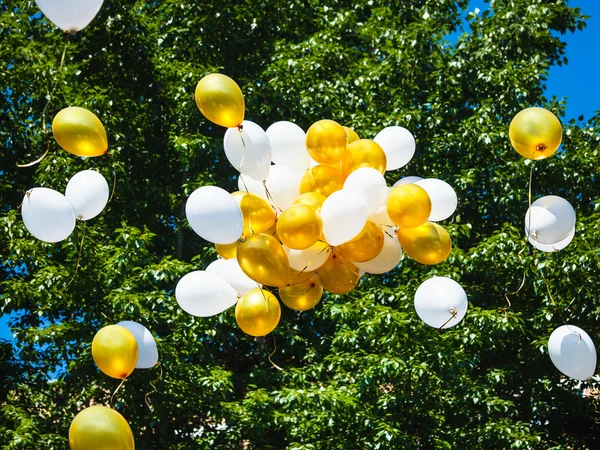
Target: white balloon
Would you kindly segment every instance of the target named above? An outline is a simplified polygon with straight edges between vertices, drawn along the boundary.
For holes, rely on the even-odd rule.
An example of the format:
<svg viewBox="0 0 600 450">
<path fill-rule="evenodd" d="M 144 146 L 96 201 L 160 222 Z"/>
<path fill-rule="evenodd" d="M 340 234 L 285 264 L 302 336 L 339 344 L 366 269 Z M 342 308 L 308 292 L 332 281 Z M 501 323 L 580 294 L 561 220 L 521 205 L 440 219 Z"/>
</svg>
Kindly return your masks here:
<svg viewBox="0 0 600 450">
<path fill-rule="evenodd" d="M 525 218 L 525 228 L 527 236 L 542 244 L 555 244 L 562 241 L 567 238 L 575 226 L 576 218 L 576 212 L 568 201 L 558 196 L 550 195 L 541 198 L 535 201 L 527 212 Z"/>
<path fill-rule="evenodd" d="M 368 167 L 360 168 L 350 173 L 344 183 L 343 190 L 353 190 L 357 191 L 363 195 L 367 203 L 367 213 L 373 213 L 379 209 L 384 198 L 388 199 L 389 191 L 384 176 L 378 170 Z"/>
<path fill-rule="evenodd" d="M 273 124 L 265 131 L 271 144 L 272 154 L 272 160 L 274 164 L 283 166 L 294 172 L 298 172 L 303 173 L 309 168 L 310 158 L 305 146 L 306 134 L 298 125 L 288 121 L 281 121 Z"/>
<path fill-rule="evenodd" d="M 215 244 L 229 244 L 234 242 L 242 236 L 243 226 L 243 218 L 241 210 L 235 199 L 226 191 L 218 187 L 212 186 L 204 186 L 195 190 L 188 199 L 186 205 L 186 216 L 189 223 L 193 230 L 204 239 Z"/>
<path fill-rule="evenodd" d="M 428 219 L 430 221 L 435 222 L 447 219 L 455 212 L 458 202 L 457 196 L 453 188 L 446 182 L 438 179 L 429 178 L 413 183 L 423 188 L 429 196 L 432 206 L 431 213 Z"/>
<path fill-rule="evenodd" d="M 158 352 L 155 340 L 150 331 L 145 326 L 133 321 L 123 321 L 116 324 L 129 330 L 135 337 L 138 347 L 138 360 L 135 368 L 146 369 L 154 367 L 158 361 Z"/>
<path fill-rule="evenodd" d="M 21 211 L 24 225 L 33 236 L 42 241 L 52 243 L 58 242 L 68 238 L 74 229 L 76 222 L 75 212 L 71 204 L 64 195 L 54 190 L 41 187 L 30 189 L 27 193 L 26 192 L 23 202 Z"/>
<path fill-rule="evenodd" d="M 209 317 L 221 313 L 236 304 L 238 299 L 238 294 L 223 278 L 214 273 L 203 271 L 194 271 L 181 278 L 176 286 L 175 293 L 176 300 L 181 308 L 189 314 L 200 317 Z"/>
<path fill-rule="evenodd" d="M 393 269 L 398 265 L 402 258 L 402 248 L 397 238 L 391 231 L 387 232 L 384 231 L 384 244 L 380 253 L 373 259 L 367 262 L 353 263 L 356 266 L 363 271 L 372 274 L 383 274 Z"/>
<path fill-rule="evenodd" d="M 231 164 L 240 172 L 258 181 L 266 180 L 269 174 L 272 156 L 270 143 L 266 133 L 260 126 L 250 121 L 242 121 L 243 128 L 241 132 L 236 128 L 230 128 L 226 131 L 224 139 L 224 148 L 226 156 Z"/>
<path fill-rule="evenodd" d="M 392 126 L 384 129 L 378 133 L 374 139 L 375 142 L 380 145 L 386 154 L 387 164 L 386 171 L 394 170 L 403 167 L 411 160 L 414 155 L 416 147 L 415 140 L 412 134 L 405 128 L 398 126 Z"/>
<path fill-rule="evenodd" d="M 306 270 L 311 271 L 317 270 L 320 267 L 326 262 L 331 252 L 327 245 L 320 242 L 319 241 L 306 249 L 300 250 L 291 249 L 283 245 L 283 247 L 287 254 L 290 266 L 293 270 L 300 271 Z"/>
<path fill-rule="evenodd" d="M 273 165 L 266 181 L 266 186 L 273 201 L 276 207 L 277 213 L 286 209 L 291 206 L 300 194 L 300 178 L 293 172 L 284 166 Z M 238 189 L 241 191 L 246 191 L 246 187 L 250 192 L 260 196 L 270 203 L 270 199 L 267 197 L 265 186 L 261 183 L 241 174 L 238 180 Z"/>
<path fill-rule="evenodd" d="M 321 209 L 321 216 L 323 224 L 323 233 L 327 242 L 333 246 L 339 245 L 349 241 L 358 235 L 365 225 L 368 217 L 366 201 L 362 195 L 354 191 L 339 190 L 331 194 L 324 202 Z"/>
<path fill-rule="evenodd" d="M 591 338 L 585 331 L 578 327 L 573 325 L 563 325 L 553 331 L 549 339 L 548 346 L 548 352 L 553 363 L 559 371 L 571 378 L 578 380 L 589 380 L 595 373 L 597 359 L 595 346 Z"/>
<path fill-rule="evenodd" d="M 80 30 L 86 27 L 92 21 L 99 11 L 103 3 L 103 0 L 34 0 L 45 16 L 57 26 L 63 30 L 71 32 Z"/>
<path fill-rule="evenodd" d="M 567 237 L 561 241 L 554 244 L 543 244 L 535 240 L 532 236 L 528 236 L 528 240 L 532 246 L 541 251 L 546 252 L 550 252 L 550 253 L 554 252 L 559 251 L 567 247 L 572 241 L 575 235 L 575 226 Z"/>
<path fill-rule="evenodd" d="M 390 194 L 393 188 L 386 187 L 386 191 L 377 208 L 375 211 L 370 213 L 367 220 L 379 225 L 385 229 L 391 229 L 397 227 L 391 219 L 390 219 L 387 208 L 387 201 Z"/>
<path fill-rule="evenodd" d="M 237 259 L 229 259 L 227 260 L 221 260 L 224 262 L 218 265 L 217 270 L 217 274 L 225 280 L 239 295 L 243 295 L 249 291 L 258 287 L 262 287 L 262 285 L 253 280 L 244 273 L 239 265 Z"/>
<path fill-rule="evenodd" d="M 100 214 L 107 204 L 109 196 L 109 187 L 107 181 L 99 172 L 92 170 L 85 170 L 79 172 L 72 177 L 68 183 L 64 194 L 71 204 L 75 212 L 77 218 L 85 221 L 93 218 Z"/>
<path fill-rule="evenodd" d="M 224 266 L 226 260 L 224 259 L 219 258 L 212 262 L 206 267 L 205 271 L 213 273 L 218 274 L 220 269 Z"/>
<path fill-rule="evenodd" d="M 408 176 L 403 178 L 402 178 L 394 183 L 393 187 L 395 188 L 395 187 L 406 184 L 413 184 L 419 181 L 423 180 L 423 178 L 422 177 L 414 176 Z"/>
<path fill-rule="evenodd" d="M 428 325 L 435 328 L 449 328 L 455 326 L 463 319 L 466 314 L 468 306 L 467 296 L 463 288 L 455 281 L 446 277 L 432 277 L 421 284 L 415 293 L 414 302 L 416 311 L 420 319 Z"/>
</svg>

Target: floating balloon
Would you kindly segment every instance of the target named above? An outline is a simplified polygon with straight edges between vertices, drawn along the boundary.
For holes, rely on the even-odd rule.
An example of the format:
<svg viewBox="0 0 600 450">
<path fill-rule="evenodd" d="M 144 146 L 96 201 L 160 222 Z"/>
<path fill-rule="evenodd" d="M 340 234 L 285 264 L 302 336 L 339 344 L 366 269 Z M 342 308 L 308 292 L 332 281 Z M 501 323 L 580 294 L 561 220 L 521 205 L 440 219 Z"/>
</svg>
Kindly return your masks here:
<svg viewBox="0 0 600 450">
<path fill-rule="evenodd" d="M 382 148 L 374 141 L 366 139 L 361 139 L 354 142 L 348 146 L 342 160 L 342 174 L 345 179 L 354 171 L 360 168 L 370 167 L 378 171 L 383 174 L 386 170 L 386 156 Z"/>
<path fill-rule="evenodd" d="M 455 281 L 449 278 L 436 276 L 425 281 L 420 285 L 415 294 L 414 301 L 415 309 L 419 318 L 429 326 L 440 329 L 444 329 L 452 327 L 458 324 L 463 319 L 466 314 L 468 306 L 467 296 L 463 288 Z"/>
<path fill-rule="evenodd" d="M 431 201 L 426 191 L 421 187 L 414 184 L 404 184 L 393 189 L 388 198 L 387 207 L 388 214 L 393 222 L 403 228 L 413 228 L 421 225 L 429 218 L 431 211 Z"/>
<path fill-rule="evenodd" d="M 276 297 L 268 291 L 257 288 L 245 294 L 240 300 L 236 306 L 235 315 L 238 326 L 247 334 L 254 336 L 264 336 L 273 331 L 278 324 L 281 316 L 281 309 L 278 301 Z"/>
<path fill-rule="evenodd" d="M 413 184 L 419 181 L 423 180 L 423 178 L 422 177 L 414 176 L 407 176 L 397 181 L 393 186 L 394 188 L 405 184 Z"/>
<path fill-rule="evenodd" d="M 549 339 L 548 346 L 548 352 L 553 363 L 559 371 L 571 378 L 584 381 L 590 379 L 595 373 L 597 359 L 595 346 L 591 338 L 585 331 L 578 327 L 573 325 L 563 325 L 553 331 Z"/>
<path fill-rule="evenodd" d="M 294 172 L 302 174 L 309 168 L 310 158 L 306 148 L 306 133 L 297 125 L 291 122 L 285 121 L 281 121 L 273 124 L 265 131 L 271 144 L 272 152 L 272 159 L 273 163 L 287 168 Z"/>
<path fill-rule="evenodd" d="M 102 155 L 108 150 L 108 143 L 105 130 L 101 122 L 95 114 L 81 107 L 69 107 L 60 111 L 54 118 L 52 125 L 53 134 L 58 144 L 65 150 L 75 155 L 85 157 L 93 157 Z"/>
<path fill-rule="evenodd" d="M 180 307 L 189 314 L 199 317 L 210 317 L 225 311 L 236 303 L 238 299 L 238 294 L 222 277 L 211 271 L 193 271 L 182 277 L 176 285 L 175 294 L 176 299 Z"/>
<path fill-rule="evenodd" d="M 322 234 L 323 226 L 320 215 L 312 207 L 302 204 L 297 204 L 289 207 L 281 214 L 277 222 L 277 234 L 282 244 L 290 248 L 299 250 L 309 248 L 317 242 Z"/>
<path fill-rule="evenodd" d="M 189 223 L 193 230 L 204 239 L 215 244 L 230 244 L 236 241 L 242 235 L 244 222 L 241 209 L 235 199 L 226 191 L 218 187 L 212 186 L 204 186 L 195 190 L 188 199 L 186 205 L 186 216 Z"/>
<path fill-rule="evenodd" d="M 531 107 L 521 111 L 513 118 L 509 127 L 509 136 L 511 143 L 517 152 L 526 158 L 534 160 L 544 159 L 554 154 L 560 145 L 562 140 L 562 129 L 560 121 L 553 113 L 545 109 L 536 107 Z"/>
<path fill-rule="evenodd" d="M 206 272 L 210 272 L 216 274 L 218 274 L 220 269 L 223 268 L 226 263 L 226 259 L 218 259 L 214 261 L 213 261 L 207 266 L 205 270 Z"/>
<path fill-rule="evenodd" d="M 52 243 L 61 241 L 69 237 L 74 229 L 76 221 L 75 214 L 72 206 L 65 196 L 54 190 L 46 188 L 33 188 L 26 193 L 23 200 L 21 212 L 24 224 L 27 229 L 33 236 L 42 241 Z"/>
<path fill-rule="evenodd" d="M 331 166 L 323 165 L 318 165 L 305 172 L 300 184 L 300 193 L 315 192 L 327 197 L 333 193 L 342 189 L 343 185 L 343 181 L 341 173 L 338 170 Z"/>
<path fill-rule="evenodd" d="M 417 181 L 414 184 L 424 189 L 427 193 L 431 202 L 431 212 L 427 220 L 435 222 L 447 219 L 455 212 L 458 202 L 457 196 L 453 188 L 446 182 L 438 179 L 431 178 Z"/>
<path fill-rule="evenodd" d="M 377 134 L 373 141 L 379 144 L 385 153 L 387 163 L 386 170 L 396 170 L 408 164 L 414 155 L 416 147 L 415 140 L 412 134 L 405 128 L 398 126 L 392 126 L 384 129 Z"/>
<path fill-rule="evenodd" d="M 288 258 L 282 246 L 275 238 L 261 234 L 255 234 L 248 237 L 239 246 L 237 252 L 237 260 L 244 273 L 257 282 L 269 286 L 283 287 L 290 283 L 290 270 Z"/>
<path fill-rule="evenodd" d="M 541 251 L 551 253 L 559 251 L 567 247 L 572 241 L 575 235 L 575 226 L 567 237 L 561 241 L 553 244 L 544 244 L 537 241 L 531 236 L 528 236 L 528 240 L 533 247 Z"/>
<path fill-rule="evenodd" d="M 270 142 L 265 131 L 258 125 L 250 121 L 243 121 L 241 130 L 238 128 L 230 128 L 226 131 L 224 139 L 224 149 L 227 158 L 234 168 L 243 174 L 248 176 L 258 181 L 263 181 L 267 179 L 271 166 L 271 160 L 272 154 Z"/>
<path fill-rule="evenodd" d="M 216 273 L 226 281 L 239 295 L 243 295 L 247 292 L 258 287 L 262 286 L 247 276 L 242 270 L 236 258 L 228 260 L 220 260 L 224 263 L 219 264 L 216 269 Z"/>
<path fill-rule="evenodd" d="M 389 232 L 384 232 L 383 235 L 384 240 L 383 247 L 379 253 L 375 258 L 365 262 L 358 262 L 354 263 L 357 268 L 367 273 L 374 274 L 382 274 L 394 269 L 398 265 L 402 258 L 402 248 L 397 238 Z"/>
<path fill-rule="evenodd" d="M 427 222 L 419 227 L 411 228 L 400 228 L 397 232 L 398 239 L 402 247 L 406 254 L 419 263 L 427 265 L 433 265 L 441 263 L 449 256 L 452 246 L 450 237 L 446 231 L 436 223 Z"/>
<path fill-rule="evenodd" d="M 353 190 L 358 192 L 364 196 L 367 203 L 367 210 L 369 214 L 374 213 L 381 206 L 383 201 L 389 194 L 388 188 L 384 176 L 378 171 L 370 167 L 364 167 L 353 171 L 346 179 L 343 186 L 343 190 Z"/>
<path fill-rule="evenodd" d="M 542 244 L 554 244 L 563 241 L 571 232 L 575 228 L 576 216 L 575 210 L 568 201 L 558 196 L 551 195 L 540 198 L 532 203 L 531 207 L 527 212 L 525 218 L 525 229 L 527 236 Z"/>
<path fill-rule="evenodd" d="M 93 340 L 92 345 L 92 356 L 94 361 L 101 371 L 112 378 L 123 379 L 130 375 L 135 368 L 138 360 L 138 346 L 135 337 L 127 328 L 116 325 L 109 325 L 98 331 Z"/>
<path fill-rule="evenodd" d="M 95 17 L 98 13 L 103 3 L 103 0 L 88 0 L 84 1 L 78 0 L 34 0 L 45 16 L 58 27 L 65 31 L 70 33 L 79 31 L 85 28 Z"/>
<path fill-rule="evenodd" d="M 316 275 L 313 275 L 310 279 L 297 285 L 284 287 L 279 289 L 279 294 L 282 301 L 288 308 L 300 311 L 304 311 L 313 308 L 321 300 L 323 293 L 323 288 L 320 284 Z"/>
<path fill-rule="evenodd" d="M 237 248 L 240 242 L 236 241 L 230 244 L 215 244 L 215 248 L 219 256 L 224 259 L 229 259 L 236 258 L 237 252 Z"/>
<path fill-rule="evenodd" d="M 343 127 L 334 121 L 330 120 L 320 120 L 312 125 L 307 132 L 306 141 L 306 147 L 309 154 L 314 160 L 323 165 L 330 165 L 338 163 L 342 160 L 347 147 L 347 137 L 346 132 Z"/>
<path fill-rule="evenodd" d="M 354 238 L 361 232 L 367 221 L 367 208 L 365 199 L 361 195 L 357 195 L 355 191 L 345 191 L 343 190 L 332 193 L 324 203 L 321 210 L 321 216 L 323 223 L 323 233 L 327 242 L 331 245 L 336 246 L 349 241 Z"/>
<path fill-rule="evenodd" d="M 345 126 L 343 126 L 347 136 L 347 144 L 351 144 L 351 143 L 360 139 L 357 133 L 353 130 Z"/>
<path fill-rule="evenodd" d="M 325 290 L 333 294 L 343 295 L 351 291 L 357 286 L 360 276 L 359 269 L 350 262 L 346 260 L 338 253 L 333 252 L 329 257 L 325 264 L 317 270 L 318 277 L 321 284 Z"/>
<path fill-rule="evenodd" d="M 387 208 L 387 204 L 389 196 L 393 189 L 388 187 L 387 186 L 385 194 L 381 199 L 375 210 L 368 215 L 368 220 L 373 222 L 388 230 L 394 229 L 398 226 L 390 219 Z"/>
<path fill-rule="evenodd" d="M 291 206 L 300 194 L 300 181 L 296 174 L 282 166 L 272 165 L 267 179 L 265 184 L 252 179 L 243 175 L 238 178 L 238 189 L 241 191 L 248 191 L 256 194 L 267 200 L 270 204 L 273 203 L 276 208 L 282 211 Z M 269 193 L 267 196 L 267 189 Z"/>
<path fill-rule="evenodd" d="M 71 204 L 75 212 L 76 217 L 80 220 L 89 220 L 100 214 L 108 202 L 109 194 L 109 186 L 104 177 L 96 171 L 92 170 L 84 170 L 73 176 L 68 183 L 65 191 L 65 195 L 67 199 Z"/>
<path fill-rule="evenodd" d="M 229 128 L 235 128 L 242 124 L 244 117 L 244 98 L 241 90 L 235 81 L 229 77 L 223 74 L 213 73 L 202 78 L 197 85 L 195 92 L 195 101 L 200 111 L 206 119 L 218 125 Z"/>
<path fill-rule="evenodd" d="M 312 207 L 316 211 L 320 213 L 322 205 L 326 199 L 325 196 L 316 192 L 307 192 L 300 195 L 294 202 L 294 204 L 301 204 L 306 205 Z"/>
<path fill-rule="evenodd" d="M 312 271 L 316 270 L 324 264 L 327 260 L 331 251 L 331 247 L 325 242 L 319 241 L 310 247 L 302 250 L 298 250 L 290 249 L 284 246 L 284 249 L 287 253 L 291 269 L 298 271 L 308 270 Z"/>
<path fill-rule="evenodd" d="M 122 415 L 113 409 L 99 405 L 93 405 L 79 412 L 71 424 L 69 431 L 69 444 L 71 450 L 134 450 L 134 439 L 133 434 L 129 425 Z"/>
<path fill-rule="evenodd" d="M 361 232 L 353 239 L 337 247 L 337 249 L 342 256 L 353 263 L 358 262 L 364 262 L 374 259 L 380 253 L 383 248 L 384 242 L 384 234 L 380 227 L 372 222 L 367 221 Z"/>
<path fill-rule="evenodd" d="M 255 233 L 260 233 L 268 229 L 275 224 L 276 220 L 275 212 L 266 200 L 256 194 L 239 191 L 231 194 L 238 203 L 242 212 L 244 220 L 244 235 Z"/>
<path fill-rule="evenodd" d="M 138 347 L 138 359 L 135 368 L 142 369 L 146 369 L 154 367 L 158 361 L 158 352 L 155 340 L 151 332 L 144 326 L 134 321 L 124 321 L 117 323 L 117 325 L 125 328 L 131 332 L 135 339 Z"/>
</svg>

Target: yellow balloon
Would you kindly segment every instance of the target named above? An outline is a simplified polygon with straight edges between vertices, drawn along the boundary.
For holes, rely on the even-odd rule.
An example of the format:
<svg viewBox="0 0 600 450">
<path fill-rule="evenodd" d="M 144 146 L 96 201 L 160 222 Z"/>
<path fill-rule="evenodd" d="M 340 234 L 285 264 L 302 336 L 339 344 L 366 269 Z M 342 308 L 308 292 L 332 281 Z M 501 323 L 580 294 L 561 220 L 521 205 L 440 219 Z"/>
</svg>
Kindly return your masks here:
<svg viewBox="0 0 600 450">
<path fill-rule="evenodd" d="M 322 232 L 322 221 L 320 215 L 312 207 L 301 204 L 297 204 L 289 207 L 282 212 L 277 221 L 277 234 L 282 243 L 289 248 L 299 250 L 308 248 L 318 241 Z"/>
<path fill-rule="evenodd" d="M 347 137 L 347 143 L 349 144 L 360 139 L 357 133 L 353 130 L 352 129 L 345 126 L 343 127 L 346 133 Z"/>
<path fill-rule="evenodd" d="M 400 228 L 397 233 L 397 237 L 402 247 L 406 254 L 419 263 L 427 265 L 434 265 L 443 262 L 449 255 L 452 247 L 452 243 L 449 235 L 440 225 L 426 221 L 426 223 L 416 228 Z"/>
<path fill-rule="evenodd" d="M 347 147 L 347 137 L 346 132 L 343 127 L 336 122 L 331 120 L 321 120 L 316 122 L 308 129 L 306 137 L 306 148 L 311 157 L 320 164 L 326 164 L 331 165 L 337 163 L 342 160 Z"/>
<path fill-rule="evenodd" d="M 342 164 L 342 175 L 345 180 L 351 172 L 360 168 L 367 167 L 373 168 L 384 174 L 386 170 L 387 160 L 385 153 L 381 147 L 374 141 L 366 139 L 360 139 L 349 145 L 343 157 Z"/>
<path fill-rule="evenodd" d="M 236 242 L 229 244 L 215 244 L 215 247 L 218 254 L 220 256 L 224 259 L 231 259 L 236 258 L 237 254 L 237 248 L 240 242 L 236 241 Z"/>
<path fill-rule="evenodd" d="M 320 213 L 322 205 L 326 199 L 325 195 L 315 192 L 307 192 L 302 194 L 295 200 L 294 204 L 303 204 L 311 207 Z"/>
<path fill-rule="evenodd" d="M 258 283 L 270 286 L 283 287 L 290 283 L 290 270 L 289 261 L 286 253 L 279 241 L 273 237 L 262 234 L 254 234 L 249 236 L 238 246 L 237 255 L 238 263 L 245 274 Z"/>
<path fill-rule="evenodd" d="M 222 74 L 215 73 L 207 75 L 201 79 L 197 85 L 195 92 L 195 101 L 200 111 L 206 119 L 218 125 L 229 128 L 239 127 L 244 119 L 244 98 L 241 90 L 237 83 L 229 77 Z"/>
<path fill-rule="evenodd" d="M 344 258 L 338 252 L 333 252 L 323 266 L 317 270 L 318 277 L 324 289 L 330 293 L 340 295 L 348 293 L 355 288 L 360 277 L 358 268 Z"/>
<path fill-rule="evenodd" d="M 289 286 L 295 286 L 306 282 L 314 276 L 318 272 L 306 270 L 302 271 L 297 271 L 291 268 L 290 272 L 291 276 Z"/>
<path fill-rule="evenodd" d="M 243 235 L 246 236 L 253 233 L 260 233 L 268 229 L 274 225 L 276 220 L 275 212 L 268 202 L 261 197 L 255 194 L 239 191 L 237 191 L 231 194 L 238 203 L 242 212 L 244 223 L 244 230 Z"/>
<path fill-rule="evenodd" d="M 131 374 L 135 368 L 138 358 L 138 346 L 135 338 L 129 330 L 119 325 L 111 325 L 105 327 L 98 331 L 93 340 L 92 345 L 92 356 L 94 361 L 103 373 L 113 378 L 121 379 L 125 378 Z"/>
<path fill-rule="evenodd" d="M 327 165 L 318 165 L 306 171 L 302 178 L 300 185 L 300 193 L 302 194 L 310 192 L 315 192 L 327 197 L 334 192 L 342 189 L 343 185 L 343 179 L 340 172 L 334 167 Z"/>
<path fill-rule="evenodd" d="M 247 292 L 238 302 L 235 311 L 235 316 L 239 327 L 247 334 L 254 336 L 264 336 L 273 331 L 280 321 L 281 313 L 281 309 L 277 299 L 271 292 L 257 288 Z"/>
<path fill-rule="evenodd" d="M 415 184 L 406 184 L 398 186 L 392 190 L 388 198 L 387 205 L 387 210 L 389 218 L 397 225 L 403 228 L 413 228 L 421 225 L 426 222 L 430 215 L 432 206 L 430 198 L 426 191 L 421 187 Z"/>
<path fill-rule="evenodd" d="M 356 237 L 349 241 L 336 247 L 336 248 L 343 257 L 353 262 L 365 262 L 374 258 L 380 253 L 383 248 L 384 242 L 384 237 L 382 229 L 373 222 L 368 221 L 362 230 Z"/>
<path fill-rule="evenodd" d="M 313 275 L 310 279 L 297 285 L 284 287 L 279 289 L 279 294 L 282 301 L 288 308 L 300 311 L 304 311 L 310 309 L 318 304 L 323 294 L 323 288 L 320 283 L 317 276 Z"/>
<path fill-rule="evenodd" d="M 521 111 L 513 118 L 509 127 L 509 136 L 511 143 L 517 152 L 526 158 L 534 160 L 539 160 L 544 159 L 554 154 L 560 145 L 562 140 L 562 128 L 559 119 L 551 112 L 545 109 L 536 107 L 531 107 Z"/>
<path fill-rule="evenodd" d="M 110 408 L 99 405 L 93 405 L 79 412 L 71 424 L 69 431 L 69 442 L 71 450 L 135 450 L 134 439 L 130 426 L 122 415 L 118 412 Z"/>
<path fill-rule="evenodd" d="M 53 119 L 52 128 L 54 136 L 59 145 L 65 150 L 77 156 L 92 157 L 103 155 L 108 150 L 108 145 L 107 136 L 103 125 L 97 116 L 91 112 L 81 107 L 69 107 L 60 111 Z"/>
</svg>

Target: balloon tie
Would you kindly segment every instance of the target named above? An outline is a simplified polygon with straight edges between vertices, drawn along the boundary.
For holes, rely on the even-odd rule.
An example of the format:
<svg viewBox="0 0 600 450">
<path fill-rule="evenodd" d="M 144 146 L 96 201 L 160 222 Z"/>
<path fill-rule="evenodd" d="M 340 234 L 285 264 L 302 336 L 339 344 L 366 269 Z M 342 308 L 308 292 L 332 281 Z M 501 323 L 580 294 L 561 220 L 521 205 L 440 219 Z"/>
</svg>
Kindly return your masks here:
<svg viewBox="0 0 600 450">
<path fill-rule="evenodd" d="M 120 389 L 123 386 L 127 379 L 126 375 L 125 377 L 123 377 L 120 384 L 119 385 L 112 394 L 110 400 L 110 404 L 113 408 L 114 410 L 113 399 L 115 395 Z"/>
<path fill-rule="evenodd" d="M 450 321 L 457 318 L 458 312 L 456 308 L 453 307 L 449 309 L 449 313 L 451 314 L 451 317 L 443 324 L 435 331 L 438 332 L 439 332 L 439 330 L 443 329 Z"/>
<path fill-rule="evenodd" d="M 67 284 L 64 287 L 61 292 L 61 294 L 66 290 L 69 285 L 73 282 L 78 272 L 82 255 L 82 252 L 85 239 L 85 233 L 82 232 L 82 237 L 78 253 L 78 257 L 75 270 L 71 278 Z M 86 221 L 83 221 L 83 226 L 85 230 L 86 225 Z"/>
<path fill-rule="evenodd" d="M 269 354 L 268 359 L 270 363 L 271 363 L 273 367 L 280 371 L 281 371 L 285 370 L 273 362 L 272 357 L 276 352 L 277 350 L 277 348 L 274 333 L 271 333 L 273 340 L 274 347 L 273 351 Z"/>
<path fill-rule="evenodd" d="M 111 194 L 107 202 L 107 204 L 111 202 L 115 193 L 117 181 L 117 174 L 116 163 L 114 157 L 112 153 L 108 153 L 112 160 L 113 172 L 113 185 Z"/>
<path fill-rule="evenodd" d="M 274 199 L 267 186 L 266 181 L 267 180 L 263 180 L 263 185 L 265 189 L 265 193 L 270 204 L 273 209 L 277 211 L 282 212 L 282 209 L 277 206 Z"/>
<path fill-rule="evenodd" d="M 152 388 L 152 390 L 145 395 L 145 402 L 147 406 L 151 412 L 154 412 L 154 408 L 151 403 L 149 396 L 158 391 L 154 383 L 156 383 L 162 380 L 163 374 L 163 367 L 160 361 L 153 367 L 159 367 L 160 371 L 158 378 L 151 381 L 149 383 Z"/>
</svg>

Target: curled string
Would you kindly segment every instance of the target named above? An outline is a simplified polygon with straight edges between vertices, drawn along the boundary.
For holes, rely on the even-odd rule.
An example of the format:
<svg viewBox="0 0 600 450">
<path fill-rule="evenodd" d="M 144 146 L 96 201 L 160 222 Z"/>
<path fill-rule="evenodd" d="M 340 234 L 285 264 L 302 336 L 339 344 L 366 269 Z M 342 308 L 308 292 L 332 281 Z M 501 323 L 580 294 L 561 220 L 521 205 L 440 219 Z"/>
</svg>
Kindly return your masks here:
<svg viewBox="0 0 600 450">
<path fill-rule="evenodd" d="M 273 362 L 272 357 L 276 352 L 277 350 L 277 348 L 274 334 L 272 332 L 271 334 L 273 339 L 274 349 L 269 355 L 268 358 L 269 362 L 271 363 L 273 367 L 280 371 L 281 371 L 285 370 Z"/>
<path fill-rule="evenodd" d="M 158 378 L 151 381 L 149 383 L 152 388 L 152 390 L 145 395 L 144 399 L 147 406 L 151 412 L 154 412 L 154 408 L 151 403 L 149 397 L 151 395 L 156 392 L 157 392 L 157 389 L 154 383 L 156 383 L 162 380 L 163 372 L 163 367 L 160 361 L 153 367 L 159 367 L 160 371 Z"/>
<path fill-rule="evenodd" d="M 567 327 L 571 333 L 578 335 L 579 339 L 578 344 L 580 344 L 582 339 L 582 338 L 581 334 L 577 331 L 576 330 L 572 330 L 568 324 Z"/>
<path fill-rule="evenodd" d="M 457 318 L 458 311 L 454 308 L 450 308 L 449 312 L 451 315 L 451 317 L 443 324 L 438 328 L 437 327 L 436 332 L 438 332 L 444 328 L 450 321 Z"/>
<path fill-rule="evenodd" d="M 246 155 L 246 145 L 243 136 L 242 132 L 244 127 L 240 124 L 237 128 L 242 144 L 243 148 L 243 153 L 242 158 L 240 162 L 239 167 L 240 174 L 242 174 L 242 168 L 245 161 Z"/>
<path fill-rule="evenodd" d="M 114 410 L 113 399 L 115 395 L 120 389 L 123 386 L 127 379 L 127 377 L 123 377 L 120 384 L 112 394 L 110 400 L 110 404 L 113 408 Z"/>
<path fill-rule="evenodd" d="M 279 208 L 276 204 L 274 199 L 267 186 L 266 181 L 267 180 L 263 180 L 263 184 L 265 191 L 266 196 L 272 208 L 277 211 L 282 212 L 281 208 Z"/>
<path fill-rule="evenodd" d="M 113 185 L 111 194 L 107 202 L 107 204 L 111 202 L 113 198 L 116 189 L 117 179 L 117 174 L 116 163 L 114 157 L 112 153 L 109 153 L 109 157 L 110 156 L 112 160 L 113 172 Z"/>
<path fill-rule="evenodd" d="M 61 294 L 66 290 L 69 285 L 73 282 L 77 275 L 80 264 L 85 237 L 85 233 L 83 231 L 82 233 L 82 237 L 78 253 L 78 257 L 75 270 L 71 278 L 67 284 L 64 287 L 61 292 Z M 83 221 L 84 230 L 87 222 Z"/>
</svg>

